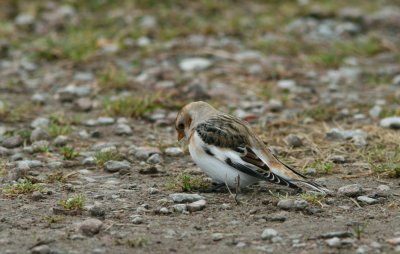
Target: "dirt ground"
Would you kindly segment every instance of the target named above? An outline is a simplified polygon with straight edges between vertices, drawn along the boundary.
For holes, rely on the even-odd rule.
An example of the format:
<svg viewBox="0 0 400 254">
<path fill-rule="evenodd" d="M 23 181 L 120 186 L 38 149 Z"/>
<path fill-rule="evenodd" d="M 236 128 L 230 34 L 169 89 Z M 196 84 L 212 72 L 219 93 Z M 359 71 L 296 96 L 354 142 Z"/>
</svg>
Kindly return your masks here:
<svg viewBox="0 0 400 254">
<path fill-rule="evenodd" d="M 333 253 L 400 253 L 400 53 L 400 5 L 395 1 L 271 1 L 162 1 L 17 1 L 0 2 L 0 160 L 0 253 Z M 185 145 L 177 142 L 174 121 L 177 113 L 184 104 L 203 99 L 223 111 L 249 121 L 255 131 L 281 160 L 333 191 L 331 195 L 323 196 L 307 191 L 297 194 L 283 187 L 263 182 L 244 189 L 236 196 L 225 188 L 213 193 L 204 193 L 199 190 L 212 186 L 210 180 L 193 163 Z M 192 204 L 196 200 L 178 202 L 169 195 L 176 193 L 199 194 L 206 205 Z"/>
</svg>

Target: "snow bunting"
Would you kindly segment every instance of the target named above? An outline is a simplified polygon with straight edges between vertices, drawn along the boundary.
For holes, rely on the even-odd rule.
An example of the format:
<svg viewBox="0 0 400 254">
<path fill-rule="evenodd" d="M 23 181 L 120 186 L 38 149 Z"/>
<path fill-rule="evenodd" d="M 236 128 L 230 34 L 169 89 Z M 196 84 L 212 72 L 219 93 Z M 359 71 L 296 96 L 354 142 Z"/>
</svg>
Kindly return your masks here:
<svg viewBox="0 0 400 254">
<path fill-rule="evenodd" d="M 260 138 L 255 135 L 248 123 L 217 110 L 210 105 L 201 101 L 193 102 L 183 107 L 177 116 L 175 124 L 179 141 L 185 137 L 188 143 L 189 151 L 192 158 L 197 165 L 209 176 L 215 181 L 221 185 L 226 184 L 232 187 L 244 187 L 263 180 L 278 184 L 284 185 L 299 190 L 302 185 L 323 193 L 329 192 L 329 190 L 313 182 L 306 179 L 306 177 L 289 166 L 283 163 L 276 157 L 271 152 L 265 145 Z"/>
</svg>

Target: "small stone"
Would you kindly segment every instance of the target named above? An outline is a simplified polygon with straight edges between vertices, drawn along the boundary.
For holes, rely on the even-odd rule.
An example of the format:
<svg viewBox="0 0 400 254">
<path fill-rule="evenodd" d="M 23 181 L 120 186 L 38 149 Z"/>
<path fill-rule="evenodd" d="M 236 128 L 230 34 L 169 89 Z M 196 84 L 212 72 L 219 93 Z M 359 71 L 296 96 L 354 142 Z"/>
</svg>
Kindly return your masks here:
<svg viewBox="0 0 400 254">
<path fill-rule="evenodd" d="M 158 154 L 154 154 L 152 155 L 148 158 L 146 162 L 152 164 L 159 164 L 161 161 L 161 156 Z"/>
<path fill-rule="evenodd" d="M 173 207 L 174 211 L 180 213 L 185 213 L 183 212 L 187 211 L 187 205 L 185 204 L 175 204 Z"/>
<path fill-rule="evenodd" d="M 400 117 L 396 117 L 397 116 L 393 117 L 389 117 L 385 118 L 380 121 L 380 126 L 386 128 L 396 129 L 400 129 Z"/>
<path fill-rule="evenodd" d="M 315 168 L 307 168 L 305 172 L 306 176 L 307 175 L 313 176 L 316 175 L 317 171 Z"/>
<path fill-rule="evenodd" d="M 212 65 L 212 63 L 210 60 L 203 58 L 186 58 L 188 59 L 183 59 L 179 64 L 180 69 L 187 72 L 192 71 L 201 71 L 206 69 Z"/>
<path fill-rule="evenodd" d="M 366 245 L 363 245 L 359 246 L 356 250 L 356 254 L 365 254 L 369 253 L 370 248 Z"/>
<path fill-rule="evenodd" d="M 387 185 L 380 185 L 377 187 L 376 196 L 381 197 L 386 197 L 390 196 L 391 192 L 390 194 L 390 187 Z"/>
<path fill-rule="evenodd" d="M 156 174 L 160 173 L 160 172 L 157 167 L 158 166 L 150 166 L 143 168 L 139 170 L 139 173 L 142 174 Z"/>
<path fill-rule="evenodd" d="M 373 106 L 369 111 L 369 114 L 371 117 L 376 119 L 379 118 L 380 115 L 382 111 L 383 110 L 381 106 L 377 105 Z"/>
<path fill-rule="evenodd" d="M 92 236 L 99 233 L 103 224 L 102 221 L 98 220 L 99 219 L 89 218 L 91 219 L 87 219 L 80 224 L 80 229 L 82 232 L 84 234 L 88 236 Z"/>
<path fill-rule="evenodd" d="M 349 185 L 343 186 L 338 189 L 338 194 L 341 195 L 352 197 L 358 196 L 359 195 L 363 193 L 364 191 L 361 185 L 357 184 L 353 184 Z"/>
<path fill-rule="evenodd" d="M 81 86 L 69 85 L 57 91 L 58 97 L 60 101 L 65 102 L 70 102 L 75 100 L 76 98 L 89 96 L 91 94 L 92 88 L 89 86 Z"/>
<path fill-rule="evenodd" d="M 268 103 L 268 108 L 273 112 L 277 112 L 282 110 L 283 108 L 283 104 L 280 100 L 274 99 L 270 99 Z"/>
<path fill-rule="evenodd" d="M 392 83 L 394 85 L 400 86 L 400 74 L 397 75 L 393 78 Z"/>
<path fill-rule="evenodd" d="M 88 157 L 86 158 L 82 161 L 82 165 L 87 166 L 92 166 L 96 165 L 96 158 L 94 157 Z"/>
<path fill-rule="evenodd" d="M 89 98 L 78 98 L 74 103 L 75 109 L 80 111 L 87 112 L 91 110 L 92 108 L 93 103 L 92 102 Z"/>
<path fill-rule="evenodd" d="M 118 161 L 110 160 L 111 161 L 107 161 L 104 165 L 104 169 L 109 172 L 112 173 L 116 172 L 122 169 L 130 169 L 131 166 L 130 162 L 126 161 L 127 160 L 122 161 Z"/>
<path fill-rule="evenodd" d="M 0 156 L 6 156 L 10 154 L 12 152 L 10 150 L 4 147 L 0 146 Z"/>
<path fill-rule="evenodd" d="M 161 153 L 160 149 L 159 149 L 155 147 L 140 147 L 138 148 L 130 149 L 129 154 L 133 154 L 137 159 L 142 160 L 147 160 L 150 156 L 154 154 L 158 154 Z"/>
<path fill-rule="evenodd" d="M 273 221 L 279 222 L 283 222 L 287 220 L 288 216 L 287 212 L 279 212 L 281 213 L 273 214 L 269 214 L 261 217 L 267 221 L 268 221 L 275 222 Z"/>
<path fill-rule="evenodd" d="M 37 246 L 33 248 L 32 247 L 31 254 L 49 254 L 51 251 L 50 247 L 47 245 L 41 245 Z"/>
<path fill-rule="evenodd" d="M 206 201 L 204 200 L 199 200 L 194 202 L 193 202 L 187 205 L 187 209 L 189 212 L 193 212 L 200 211 L 204 209 L 206 205 Z"/>
<path fill-rule="evenodd" d="M 149 187 L 149 194 L 157 194 L 161 192 L 156 188 L 151 187 L 150 189 Z"/>
<path fill-rule="evenodd" d="M 114 129 L 114 133 L 117 135 L 125 135 L 129 136 L 133 134 L 133 130 L 132 129 L 129 125 L 125 124 L 118 124 Z"/>
<path fill-rule="evenodd" d="M 99 117 L 97 120 L 97 125 L 110 125 L 114 123 L 115 121 L 115 119 L 110 117 Z"/>
<path fill-rule="evenodd" d="M 295 89 L 296 87 L 296 81 L 294 80 L 280 80 L 277 82 L 277 86 L 281 89 L 284 90 L 288 90 L 290 91 Z"/>
<path fill-rule="evenodd" d="M 101 204 L 101 203 L 97 204 L 96 204 L 89 209 L 89 212 L 91 216 L 95 217 L 104 218 L 105 214 L 105 211 Z"/>
<path fill-rule="evenodd" d="M 50 135 L 49 134 L 45 129 L 41 128 L 37 128 L 33 130 L 30 137 L 31 142 L 39 141 L 44 140 L 48 140 L 50 139 Z"/>
<path fill-rule="evenodd" d="M 68 137 L 63 135 L 60 135 L 56 137 L 53 143 L 54 145 L 59 147 L 64 146 L 66 146 L 69 140 L 69 138 Z"/>
<path fill-rule="evenodd" d="M 334 232 L 329 232 L 321 234 L 320 237 L 325 239 L 330 238 L 335 238 L 333 237 L 342 238 L 351 237 L 352 235 L 352 233 L 345 231 L 332 231 Z"/>
<path fill-rule="evenodd" d="M 39 191 L 34 191 L 31 196 L 32 200 L 36 201 L 40 200 L 44 198 L 43 194 Z"/>
<path fill-rule="evenodd" d="M 332 155 L 330 158 L 330 160 L 334 163 L 338 164 L 342 164 L 346 162 L 346 160 L 345 156 L 339 155 Z"/>
<path fill-rule="evenodd" d="M 357 199 L 359 201 L 370 205 L 373 204 L 377 203 L 378 201 L 378 200 L 371 198 L 367 196 L 358 196 Z"/>
<path fill-rule="evenodd" d="M 31 123 L 31 127 L 35 129 L 36 128 L 47 128 L 49 126 L 50 122 L 50 120 L 48 118 L 40 117 L 38 118 L 37 118 Z"/>
<path fill-rule="evenodd" d="M 22 27 L 30 26 L 34 24 L 34 18 L 31 14 L 27 13 L 22 13 L 17 16 L 16 16 L 15 20 L 15 24 Z"/>
<path fill-rule="evenodd" d="M 289 146 L 293 148 L 299 147 L 303 145 L 302 141 L 298 136 L 293 134 L 289 134 L 285 139 L 286 144 Z"/>
<path fill-rule="evenodd" d="M 165 207 L 163 207 L 159 209 L 159 213 L 162 214 L 166 215 L 171 213 L 171 211 L 170 211 Z"/>
<path fill-rule="evenodd" d="M 189 203 L 205 199 L 204 197 L 198 194 L 179 193 L 178 193 L 174 193 L 169 195 L 169 197 L 176 203 Z"/>
<path fill-rule="evenodd" d="M 309 206 L 307 205 L 309 205 L 307 201 L 303 199 L 298 199 L 294 201 L 294 205 L 295 209 L 299 210 L 303 210 Z"/>
<path fill-rule="evenodd" d="M 43 105 L 46 104 L 47 100 L 47 96 L 43 95 L 45 94 L 38 93 L 34 93 L 36 94 L 33 94 L 31 98 L 32 102 Z"/>
<path fill-rule="evenodd" d="M 136 216 L 132 216 L 131 221 L 133 224 L 142 224 L 144 221 L 143 217 L 139 215 L 134 215 Z"/>
<path fill-rule="evenodd" d="M 177 147 L 170 147 L 166 149 L 165 150 L 165 154 L 168 156 L 175 157 L 182 156 L 183 154 L 183 150 L 181 148 Z"/>
<path fill-rule="evenodd" d="M 337 248 L 341 246 L 341 242 L 340 238 L 337 237 L 333 237 L 333 238 L 326 240 L 326 242 L 328 245 L 328 246 Z"/>
<path fill-rule="evenodd" d="M 6 148 L 14 148 L 18 147 L 22 145 L 23 141 L 20 137 L 21 136 L 12 136 L 7 138 L 2 141 L 2 146 Z"/>
<path fill-rule="evenodd" d="M 22 153 L 16 153 L 12 155 L 10 159 L 12 161 L 18 161 L 23 160 L 24 156 L 24 154 Z M 0 157 L 1 155 L 1 150 L 0 152 Z"/>
<path fill-rule="evenodd" d="M 282 209 L 285 210 L 289 210 L 295 208 L 294 200 L 288 199 L 282 199 L 278 202 L 277 206 Z"/>
<path fill-rule="evenodd" d="M 212 240 L 215 241 L 219 241 L 223 239 L 224 237 L 225 236 L 221 233 L 213 233 L 212 236 Z"/>
<path fill-rule="evenodd" d="M 264 240 L 271 240 L 275 237 L 279 236 L 278 232 L 274 229 L 272 228 L 267 228 L 262 232 L 261 237 Z"/>
<path fill-rule="evenodd" d="M 139 22 L 141 28 L 147 29 L 149 30 L 157 28 L 157 21 L 156 17 L 148 15 L 144 15 L 146 16 L 141 17 L 140 22 L 140 24 Z"/>
</svg>

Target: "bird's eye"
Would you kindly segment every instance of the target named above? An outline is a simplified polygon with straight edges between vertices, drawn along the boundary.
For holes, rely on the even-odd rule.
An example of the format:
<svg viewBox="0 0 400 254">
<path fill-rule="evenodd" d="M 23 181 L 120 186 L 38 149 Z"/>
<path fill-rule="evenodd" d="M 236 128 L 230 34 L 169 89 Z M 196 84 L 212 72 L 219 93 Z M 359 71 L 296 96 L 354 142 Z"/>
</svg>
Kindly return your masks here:
<svg viewBox="0 0 400 254">
<path fill-rule="evenodd" d="M 179 129 L 183 130 L 184 128 L 184 124 L 182 123 L 181 122 L 178 126 Z"/>
</svg>

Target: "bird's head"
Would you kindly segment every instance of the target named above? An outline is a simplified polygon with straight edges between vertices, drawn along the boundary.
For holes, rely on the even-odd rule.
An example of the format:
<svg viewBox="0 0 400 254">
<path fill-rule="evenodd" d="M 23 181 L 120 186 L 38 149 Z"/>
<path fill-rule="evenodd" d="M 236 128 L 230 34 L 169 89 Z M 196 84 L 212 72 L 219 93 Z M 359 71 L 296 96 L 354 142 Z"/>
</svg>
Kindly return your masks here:
<svg viewBox="0 0 400 254">
<path fill-rule="evenodd" d="M 185 137 L 188 137 L 191 132 L 198 124 L 207 119 L 211 116 L 219 112 L 206 102 L 200 101 L 196 101 L 198 102 L 193 102 L 186 105 L 180 110 L 175 121 L 175 127 L 178 133 L 178 141 Z"/>
</svg>

